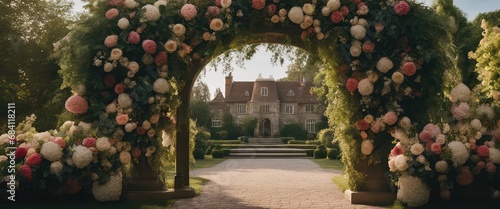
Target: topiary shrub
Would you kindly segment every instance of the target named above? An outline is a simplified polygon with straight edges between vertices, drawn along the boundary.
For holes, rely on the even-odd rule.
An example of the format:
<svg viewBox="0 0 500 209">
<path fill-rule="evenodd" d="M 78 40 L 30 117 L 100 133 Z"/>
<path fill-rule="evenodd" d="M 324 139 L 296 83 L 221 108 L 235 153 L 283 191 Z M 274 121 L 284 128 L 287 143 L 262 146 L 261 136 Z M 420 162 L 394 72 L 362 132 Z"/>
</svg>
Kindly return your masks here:
<svg viewBox="0 0 500 209">
<path fill-rule="evenodd" d="M 334 146 L 332 143 L 332 142 L 334 139 L 334 131 L 331 129 L 324 129 L 319 132 L 318 133 L 318 139 L 320 142 L 322 144 L 329 148 L 334 148 Z M 337 145 L 338 147 L 338 142 Z"/>
<path fill-rule="evenodd" d="M 211 153 L 213 158 L 223 158 L 224 156 L 224 154 L 222 150 L 215 149 L 211 151 L 213 152 Z"/>
<path fill-rule="evenodd" d="M 196 159 L 204 159 L 205 157 L 205 150 L 204 150 L 200 148 L 196 148 L 193 152 L 193 157 Z"/>
<path fill-rule="evenodd" d="M 306 152 L 307 157 L 314 157 L 314 150 L 312 149 L 307 149 Z"/>
<path fill-rule="evenodd" d="M 327 155 L 328 159 L 337 160 L 339 158 L 340 152 L 338 149 L 332 148 L 333 149 L 328 149 Z"/>
<path fill-rule="evenodd" d="M 289 144 L 287 143 L 291 140 L 294 140 L 296 138 L 292 137 L 281 137 L 281 140 L 283 144 Z"/>
<path fill-rule="evenodd" d="M 313 153 L 315 158 L 318 159 L 326 158 L 327 156 L 327 150 L 325 145 L 318 145 L 314 151 L 314 153 Z"/>
<path fill-rule="evenodd" d="M 230 152 L 230 150 L 228 149 L 224 149 L 220 150 L 222 151 L 224 156 L 226 157 L 229 156 Z"/>
<path fill-rule="evenodd" d="M 286 124 L 288 125 L 284 125 L 282 129 L 280 131 L 280 136 L 285 137 L 293 137 L 297 139 L 303 139 L 301 140 L 307 139 L 308 131 L 304 130 L 302 126 L 299 124 Z"/>
</svg>

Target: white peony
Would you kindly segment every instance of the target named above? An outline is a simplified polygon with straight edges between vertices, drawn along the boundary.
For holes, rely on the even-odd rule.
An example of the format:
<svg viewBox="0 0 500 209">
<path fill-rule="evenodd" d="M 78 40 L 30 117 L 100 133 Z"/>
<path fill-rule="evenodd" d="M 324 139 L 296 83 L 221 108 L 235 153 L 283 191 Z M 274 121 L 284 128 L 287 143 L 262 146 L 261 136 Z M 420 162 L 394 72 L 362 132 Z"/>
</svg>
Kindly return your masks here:
<svg viewBox="0 0 500 209">
<path fill-rule="evenodd" d="M 117 24 L 119 28 L 123 30 L 127 30 L 130 24 L 129 20 L 126 18 L 121 18 L 120 20 L 119 18 L 118 24 Z"/>
<path fill-rule="evenodd" d="M 374 87 L 373 83 L 370 82 L 369 79 L 366 78 L 359 81 L 358 86 L 358 90 L 361 95 L 366 96 L 367 96 L 373 93 L 374 89 Z"/>
<path fill-rule="evenodd" d="M 131 160 L 131 154 L 127 151 L 121 151 L 119 157 L 121 163 L 125 165 L 126 165 L 130 164 Z"/>
<path fill-rule="evenodd" d="M 315 6 L 309 3 L 305 3 L 302 8 L 303 12 L 307 15 L 311 15 L 313 14 L 315 10 Z"/>
<path fill-rule="evenodd" d="M 137 1 L 136 3 L 135 0 L 125 0 L 124 3 L 125 7 L 129 9 L 133 9 L 137 7 L 138 5 Z"/>
<path fill-rule="evenodd" d="M 414 155 L 419 155 L 423 153 L 424 152 L 424 148 L 422 144 L 418 143 L 416 143 L 412 145 L 410 149 L 411 153 Z"/>
<path fill-rule="evenodd" d="M 96 148 L 100 151 L 107 151 L 111 146 L 111 145 L 108 138 L 106 137 L 101 137 L 97 139 L 96 144 Z"/>
<path fill-rule="evenodd" d="M 441 160 L 441 161 L 436 162 L 435 167 L 436 171 L 443 173 L 446 173 L 448 169 L 448 163 L 445 161 Z"/>
<path fill-rule="evenodd" d="M 366 28 L 364 26 L 360 25 L 355 25 L 351 27 L 350 30 L 351 35 L 356 39 L 361 40 L 366 36 Z"/>
<path fill-rule="evenodd" d="M 383 73 L 386 73 L 393 68 L 393 62 L 387 57 L 383 57 L 377 62 L 376 69 Z"/>
<path fill-rule="evenodd" d="M 156 21 L 161 17 L 159 9 L 153 5 L 149 4 L 146 5 L 142 7 L 144 8 L 141 9 L 146 10 L 143 12 L 143 16 L 146 20 L 151 21 Z"/>
<path fill-rule="evenodd" d="M 288 16 L 291 21 L 296 24 L 300 24 L 304 19 L 304 15 L 303 11 L 301 7 L 295 6 L 296 7 L 292 7 L 288 13 Z"/>
<path fill-rule="evenodd" d="M 490 147 L 489 150 L 490 150 L 489 157 L 490 161 L 495 164 L 500 164 L 500 150 L 495 148 L 496 147 Z"/>
<path fill-rule="evenodd" d="M 71 159 L 74 165 L 78 168 L 83 168 L 90 164 L 90 161 L 91 163 L 93 159 L 93 155 L 91 150 L 84 146 L 80 145 L 76 146 L 78 147 L 73 148 L 73 155 Z"/>
<path fill-rule="evenodd" d="M 474 128 L 474 129 L 479 131 L 480 129 L 481 131 L 482 126 L 481 121 L 478 119 L 473 119 L 470 123 L 472 128 Z"/>
<path fill-rule="evenodd" d="M 469 157 L 469 153 L 467 149 L 463 143 L 459 141 L 453 141 L 449 143 L 448 146 L 452 154 L 452 158 L 451 159 L 453 163 L 453 166 L 456 167 L 462 166 L 467 160 Z"/>
<path fill-rule="evenodd" d="M 56 161 L 51 163 L 50 168 L 51 173 L 56 174 L 56 175 L 60 173 L 61 172 L 63 168 L 63 164 L 59 161 Z"/>
<path fill-rule="evenodd" d="M 494 118 L 495 117 L 495 113 L 493 107 L 492 108 L 491 104 L 481 104 L 481 105 L 477 107 L 476 112 L 477 113 L 479 117 L 485 117 L 490 120 Z"/>
<path fill-rule="evenodd" d="M 163 78 L 159 78 L 154 82 L 154 86 L 153 89 L 156 93 L 163 94 L 168 92 L 169 88 L 169 84 L 167 80 Z"/>
<path fill-rule="evenodd" d="M 59 145 L 54 142 L 50 141 L 43 144 L 41 149 L 40 151 L 41 157 L 48 160 L 52 162 L 57 161 L 61 159 L 63 155 L 62 149 Z"/>
<path fill-rule="evenodd" d="M 461 83 L 452 89 L 450 96 L 450 100 L 453 102 L 461 101 L 464 102 L 468 101 L 470 99 L 471 93 L 470 89 L 465 84 Z"/>
<path fill-rule="evenodd" d="M 115 201 L 119 200 L 119 198 L 122 192 L 122 177 L 118 175 L 115 175 L 110 177 L 110 179 L 107 183 L 100 185 L 98 181 L 94 182 L 92 186 L 92 193 L 95 199 L 102 202 L 107 201 Z"/>
<path fill-rule="evenodd" d="M 175 24 L 172 29 L 173 33 L 177 36 L 183 36 L 185 34 L 186 30 L 185 26 L 182 24 Z"/>
<path fill-rule="evenodd" d="M 361 46 L 359 45 L 352 44 L 350 49 L 350 53 L 352 57 L 359 57 L 361 54 L 362 53 Z"/>
<path fill-rule="evenodd" d="M 326 6 L 332 11 L 334 11 L 340 8 L 341 5 L 340 0 L 328 0 L 327 4 Z"/>
<path fill-rule="evenodd" d="M 407 161 L 407 157 L 403 155 L 399 155 L 394 158 L 394 163 L 396 167 L 399 171 L 405 171 L 408 167 Z"/>
<path fill-rule="evenodd" d="M 132 106 L 132 99 L 128 94 L 124 93 L 123 93 L 118 96 L 118 105 L 123 108 L 127 108 Z"/>
<path fill-rule="evenodd" d="M 430 190 L 426 183 L 422 179 L 418 177 L 407 175 L 403 175 L 399 180 L 398 184 L 399 188 L 397 192 L 397 199 L 405 203 L 411 207 L 416 207 L 424 205 L 429 201 L 430 195 Z"/>
</svg>

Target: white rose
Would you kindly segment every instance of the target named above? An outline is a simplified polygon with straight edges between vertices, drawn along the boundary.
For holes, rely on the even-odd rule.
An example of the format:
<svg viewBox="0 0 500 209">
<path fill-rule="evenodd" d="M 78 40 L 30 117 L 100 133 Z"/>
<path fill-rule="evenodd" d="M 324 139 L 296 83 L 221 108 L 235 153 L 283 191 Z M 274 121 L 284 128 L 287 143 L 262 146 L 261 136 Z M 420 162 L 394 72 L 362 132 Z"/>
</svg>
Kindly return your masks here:
<svg viewBox="0 0 500 209">
<path fill-rule="evenodd" d="M 405 171 L 408 167 L 407 160 L 406 156 L 402 155 L 399 155 L 394 158 L 394 163 L 396 167 L 399 171 Z"/>
<path fill-rule="evenodd" d="M 118 24 L 117 24 L 120 29 L 124 30 L 128 29 L 128 28 L 130 24 L 128 19 L 126 18 L 121 18 L 120 20 L 119 18 Z"/>
<path fill-rule="evenodd" d="M 394 83 L 399 84 L 403 83 L 404 82 L 404 78 L 405 78 L 403 74 L 401 72 L 397 71 L 398 72 L 394 72 L 391 77 L 391 79 L 392 79 Z"/>
<path fill-rule="evenodd" d="M 178 46 L 177 45 L 176 41 L 172 40 L 168 40 L 164 45 L 165 50 L 170 53 L 172 53 L 176 51 Z"/>
<path fill-rule="evenodd" d="M 361 151 L 364 155 L 368 155 L 372 153 L 374 146 L 372 141 L 370 140 L 363 140 L 363 142 L 361 144 Z"/>
<path fill-rule="evenodd" d="M 112 63 L 108 62 L 107 61 L 104 65 L 104 71 L 106 72 L 110 72 L 112 71 L 114 67 Z"/>
<path fill-rule="evenodd" d="M 356 39 L 361 40 L 366 36 L 366 31 L 365 27 L 364 27 L 360 25 L 355 25 L 351 27 L 350 30 L 351 35 Z"/>
<path fill-rule="evenodd" d="M 387 57 L 383 57 L 377 62 L 376 69 L 383 73 L 387 73 L 389 70 L 393 68 L 393 62 Z"/>
<path fill-rule="evenodd" d="M 133 73 L 134 73 L 134 74 L 138 72 L 140 67 L 138 63 L 134 61 L 131 61 L 128 66 L 127 68 Z"/>
<path fill-rule="evenodd" d="M 331 11 L 330 8 L 326 6 L 324 6 L 321 10 L 322 15 L 326 17 L 330 15 L 332 13 L 332 9 Z"/>
<path fill-rule="evenodd" d="M 446 136 L 443 134 L 439 134 L 436 136 L 436 140 L 435 142 L 441 145 L 444 145 L 446 142 Z"/>
<path fill-rule="evenodd" d="M 101 137 L 97 139 L 96 144 L 96 148 L 100 151 L 107 151 L 111 146 L 111 145 L 108 138 L 106 137 Z"/>
<path fill-rule="evenodd" d="M 120 154 L 119 158 L 121 163 L 125 165 L 126 165 L 130 164 L 131 160 L 131 154 L 129 152 L 125 151 L 121 151 Z"/>
<path fill-rule="evenodd" d="M 334 11 L 340 8 L 341 4 L 339 0 L 328 0 L 327 5 L 328 8 L 332 11 Z"/>
<path fill-rule="evenodd" d="M 185 26 L 181 24 L 176 24 L 172 27 L 174 28 L 172 29 L 174 34 L 177 36 L 183 36 L 185 34 L 186 30 Z"/>
<path fill-rule="evenodd" d="M 132 103 L 132 100 L 128 94 L 124 93 L 123 93 L 118 96 L 118 105 L 119 103 L 120 107 L 125 108 L 131 107 Z"/>
<path fill-rule="evenodd" d="M 126 8 L 131 9 L 133 9 L 137 7 L 138 5 L 137 1 L 136 3 L 135 0 L 125 0 L 124 4 Z"/>
<path fill-rule="evenodd" d="M 221 0 L 221 3 L 220 1 L 222 8 L 227 8 L 232 4 L 232 0 Z"/>
<path fill-rule="evenodd" d="M 110 58 L 113 60 L 120 60 L 118 59 L 122 58 L 123 53 L 121 49 L 117 48 L 114 48 L 111 52 Z"/>
<path fill-rule="evenodd" d="M 59 161 L 56 161 L 51 163 L 50 168 L 51 173 L 56 174 L 56 175 L 60 173 L 61 172 L 63 168 L 63 164 Z"/>
<path fill-rule="evenodd" d="M 435 166 L 436 170 L 437 171 L 442 173 L 446 173 L 448 169 L 448 163 L 446 161 L 440 160 L 442 161 L 438 161 Z"/>
<path fill-rule="evenodd" d="M 303 12 L 307 15 L 312 15 L 314 13 L 315 7 L 315 6 L 309 3 L 305 3 L 307 4 L 304 4 L 302 8 Z"/>
<path fill-rule="evenodd" d="M 219 18 L 215 18 L 211 20 L 210 25 L 210 29 L 212 29 L 214 31 L 220 31 L 222 30 L 224 25 L 223 21 Z"/>
<path fill-rule="evenodd" d="M 153 90 L 157 93 L 163 94 L 168 92 L 170 86 L 167 80 L 163 78 L 158 78 L 154 83 Z"/>
<path fill-rule="evenodd" d="M 424 152 L 424 148 L 422 144 L 418 143 L 416 143 L 412 145 L 410 149 L 411 153 L 414 155 L 419 155 L 423 153 Z"/>
<path fill-rule="evenodd" d="M 303 11 L 301 7 L 295 6 L 296 7 L 292 7 L 288 13 L 288 16 L 291 21 L 296 24 L 300 24 L 304 19 L 304 15 Z"/>
<path fill-rule="evenodd" d="M 351 56 L 354 57 L 358 57 L 360 56 L 362 52 L 361 47 L 360 45 L 353 45 L 355 44 L 351 45 L 350 52 Z"/>
</svg>

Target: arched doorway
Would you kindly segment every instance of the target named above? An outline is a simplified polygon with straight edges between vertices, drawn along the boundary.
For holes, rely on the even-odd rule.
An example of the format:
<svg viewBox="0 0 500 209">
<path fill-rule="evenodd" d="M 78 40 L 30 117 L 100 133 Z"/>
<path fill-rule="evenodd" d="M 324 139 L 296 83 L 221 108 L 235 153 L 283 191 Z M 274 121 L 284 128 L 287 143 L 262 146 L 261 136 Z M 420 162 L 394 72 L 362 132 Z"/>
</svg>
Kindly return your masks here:
<svg viewBox="0 0 500 209">
<path fill-rule="evenodd" d="M 270 137 L 272 132 L 271 127 L 271 121 L 267 118 L 263 120 L 259 123 L 259 136 L 266 137 Z"/>
</svg>

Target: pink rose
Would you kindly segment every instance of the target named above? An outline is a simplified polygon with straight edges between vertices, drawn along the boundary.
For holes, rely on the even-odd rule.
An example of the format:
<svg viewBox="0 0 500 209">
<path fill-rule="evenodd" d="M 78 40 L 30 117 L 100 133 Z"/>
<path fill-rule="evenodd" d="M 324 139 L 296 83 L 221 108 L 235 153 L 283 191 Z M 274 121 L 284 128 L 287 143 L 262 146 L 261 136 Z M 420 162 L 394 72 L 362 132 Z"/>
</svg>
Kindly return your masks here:
<svg viewBox="0 0 500 209">
<path fill-rule="evenodd" d="M 24 147 L 20 147 L 16 149 L 15 155 L 15 159 L 20 159 L 25 158 L 26 154 L 27 156 L 28 149 Z"/>
<path fill-rule="evenodd" d="M 395 112 L 391 111 L 387 112 L 383 117 L 383 121 L 387 124 L 389 125 L 393 125 L 397 122 L 398 118 L 398 117 Z"/>
<path fill-rule="evenodd" d="M 97 146 L 96 145 L 96 139 L 91 137 L 87 137 L 89 138 L 85 138 L 82 143 L 82 145 L 88 148 L 93 147 Z"/>
<path fill-rule="evenodd" d="M 70 112 L 76 114 L 82 114 L 86 113 L 89 108 L 89 106 L 86 100 L 82 97 L 78 95 L 75 95 L 68 98 L 65 103 L 65 108 Z"/>
<path fill-rule="evenodd" d="M 376 22 L 375 24 L 375 28 L 376 32 L 380 33 L 381 32 L 384 30 L 384 25 L 380 22 Z"/>
<path fill-rule="evenodd" d="M 120 94 L 124 92 L 124 85 L 120 83 L 119 83 L 115 85 L 114 90 L 116 94 Z"/>
<path fill-rule="evenodd" d="M 54 143 L 58 144 L 63 150 L 66 146 L 66 141 L 61 137 L 57 137 L 54 139 Z"/>
<path fill-rule="evenodd" d="M 341 12 L 343 16 L 347 16 L 350 12 L 348 7 L 346 6 L 341 6 L 340 8 L 340 12 Z"/>
<path fill-rule="evenodd" d="M 405 1 L 398 1 L 394 6 L 394 8 L 393 8 L 397 15 L 401 16 L 405 15 L 410 11 L 410 7 L 408 3 Z"/>
<path fill-rule="evenodd" d="M 20 170 L 18 170 L 21 175 L 29 182 L 32 180 L 32 171 L 29 165 L 23 165 L 18 169 Z"/>
<path fill-rule="evenodd" d="M 117 116 L 115 118 L 117 125 L 124 125 L 128 122 L 129 118 L 128 114 L 117 114 Z"/>
<path fill-rule="evenodd" d="M 344 17 L 342 13 L 343 12 L 338 11 L 334 11 L 331 15 L 331 21 L 336 24 L 337 24 L 343 21 Z"/>
<path fill-rule="evenodd" d="M 363 2 L 360 0 L 353 0 L 353 3 L 357 5 Z"/>
<path fill-rule="evenodd" d="M 267 6 L 268 14 L 270 16 L 274 15 L 276 13 L 277 7 L 275 4 L 271 4 Z"/>
<path fill-rule="evenodd" d="M 431 146 L 431 151 L 434 153 L 439 155 L 440 153 L 441 155 L 442 149 L 442 148 L 440 144 L 436 143 L 432 143 Z"/>
<path fill-rule="evenodd" d="M 38 153 L 34 153 L 30 155 L 26 160 L 26 164 L 30 166 L 37 166 L 41 164 L 42 160 L 42 159 Z"/>
<path fill-rule="evenodd" d="M 415 74 L 416 72 L 416 67 L 414 63 L 412 62 L 407 62 L 403 65 L 402 69 L 403 73 L 408 76 L 411 76 Z"/>
<path fill-rule="evenodd" d="M 156 44 L 153 40 L 147 39 L 142 42 L 142 47 L 145 52 L 149 54 L 153 54 L 156 53 L 157 47 L 156 48 Z"/>
<path fill-rule="evenodd" d="M 119 10 L 115 8 L 112 8 L 108 10 L 105 15 L 106 19 L 111 20 L 115 19 L 118 15 L 119 14 Z"/>
<path fill-rule="evenodd" d="M 257 10 L 260 10 L 264 8 L 265 6 L 265 0 L 252 0 L 252 7 Z"/>
<path fill-rule="evenodd" d="M 495 173 L 496 171 L 496 165 L 491 162 L 487 162 L 489 163 L 486 163 L 486 171 L 491 174 Z"/>
<path fill-rule="evenodd" d="M 378 133 L 380 130 L 380 125 L 379 124 L 375 124 L 371 126 L 370 130 L 375 133 Z"/>
<path fill-rule="evenodd" d="M 362 51 L 365 53 L 369 53 L 373 52 L 373 51 L 375 48 L 375 44 L 369 40 L 368 40 L 364 42 L 362 46 Z"/>
<path fill-rule="evenodd" d="M 132 155 L 134 158 L 138 158 L 141 154 L 141 150 L 137 148 L 132 150 Z"/>
<path fill-rule="evenodd" d="M 481 161 L 477 162 L 476 166 L 480 169 L 484 169 L 486 167 L 486 163 L 484 161 Z"/>
<path fill-rule="evenodd" d="M 196 16 L 197 15 L 197 11 L 196 7 L 192 4 L 185 4 L 181 9 L 181 11 L 180 11 L 182 18 L 183 16 L 185 20 L 189 21 L 193 20 Z"/>
<path fill-rule="evenodd" d="M 116 35 L 109 35 L 109 37 L 108 35 L 104 41 L 104 44 L 109 48 L 111 48 L 115 46 L 117 44 L 118 40 L 118 36 Z"/>
<path fill-rule="evenodd" d="M 364 119 L 360 119 L 357 123 L 357 128 L 362 131 L 368 130 L 370 128 L 370 124 L 365 120 Z"/>
<path fill-rule="evenodd" d="M 488 157 L 490 153 L 490 151 L 488 147 L 489 146 L 483 145 L 480 146 L 476 148 L 478 149 L 476 150 L 477 154 L 481 157 Z"/>
<path fill-rule="evenodd" d="M 135 32 L 136 31 L 131 31 L 129 34 L 127 39 L 130 44 L 134 44 L 134 45 L 139 43 L 140 41 L 140 37 L 139 33 Z"/>
<path fill-rule="evenodd" d="M 428 131 L 424 130 L 420 133 L 419 138 L 421 142 L 425 142 L 429 141 L 433 139 L 432 134 Z"/>
<path fill-rule="evenodd" d="M 155 63 L 157 66 L 161 66 L 166 64 L 167 62 L 167 55 L 165 51 L 162 51 L 158 52 L 155 56 Z"/>
<path fill-rule="evenodd" d="M 221 0 L 215 0 L 215 5 L 219 7 L 222 7 Z"/>
<path fill-rule="evenodd" d="M 357 90 L 358 82 L 357 80 L 353 78 L 349 78 L 346 83 L 346 87 L 348 91 L 352 93 L 356 91 Z"/>
<path fill-rule="evenodd" d="M 456 182 L 459 184 L 464 186 L 469 185 L 473 182 L 473 175 L 468 167 L 461 167 L 456 177 Z"/>
</svg>

